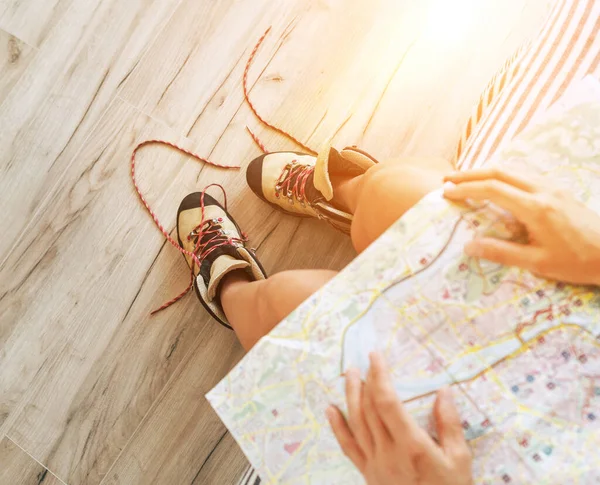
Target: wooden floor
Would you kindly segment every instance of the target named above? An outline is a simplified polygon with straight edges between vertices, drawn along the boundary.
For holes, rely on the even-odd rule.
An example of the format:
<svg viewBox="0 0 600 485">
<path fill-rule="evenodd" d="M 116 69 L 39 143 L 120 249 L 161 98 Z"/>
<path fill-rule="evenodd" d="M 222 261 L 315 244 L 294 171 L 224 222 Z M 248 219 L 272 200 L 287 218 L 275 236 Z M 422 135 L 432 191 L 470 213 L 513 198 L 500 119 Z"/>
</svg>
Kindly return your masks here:
<svg viewBox="0 0 600 485">
<path fill-rule="evenodd" d="M 245 164 L 260 153 L 244 129 L 248 124 L 271 150 L 296 149 L 295 145 L 260 127 L 243 101 L 242 76 L 248 53 L 268 26 L 273 26 L 250 72 L 251 96 L 265 117 L 316 149 L 332 137 L 334 145 L 356 144 L 382 158 L 404 154 L 452 156 L 461 129 L 481 91 L 504 60 L 540 26 L 552 0 L 285 0 L 0 0 L 0 336 L 0 484 L 234 484 L 246 465 L 243 455 L 203 397 L 243 355 L 234 335 L 211 321 L 193 295 L 153 318 L 148 312 L 186 287 L 189 275 L 183 260 L 164 240 L 137 200 L 129 176 L 128 156 L 139 141 L 155 137 L 172 140 L 224 164 Z M 232 209 L 270 273 L 289 268 L 342 268 L 354 255 L 348 240 L 320 222 L 290 218 L 271 210 L 248 191 L 243 173 L 205 167 L 165 148 L 148 148 L 141 154 L 139 172 L 143 189 L 168 228 L 174 228 L 176 208 L 184 195 L 215 181 L 227 186 Z"/>
</svg>

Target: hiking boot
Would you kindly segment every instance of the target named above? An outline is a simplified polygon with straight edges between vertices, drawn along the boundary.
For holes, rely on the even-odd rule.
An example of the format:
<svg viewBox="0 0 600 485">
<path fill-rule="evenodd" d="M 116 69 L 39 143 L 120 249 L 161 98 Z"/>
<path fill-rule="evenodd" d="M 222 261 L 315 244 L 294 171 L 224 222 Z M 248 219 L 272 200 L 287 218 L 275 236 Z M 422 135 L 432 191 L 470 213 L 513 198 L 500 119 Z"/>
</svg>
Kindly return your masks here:
<svg viewBox="0 0 600 485">
<path fill-rule="evenodd" d="M 368 169 L 378 163 L 372 156 L 354 147 L 348 147 L 341 151 L 328 147 L 316 157 L 296 152 L 274 152 L 261 155 L 249 164 L 246 175 L 248 184 L 255 194 L 274 208 L 292 215 L 303 217 L 314 217 L 325 220 L 341 231 L 349 234 L 353 215 L 337 207 L 331 202 L 334 195 L 330 175 L 343 175 L 356 176 L 364 174 Z"/>
<path fill-rule="evenodd" d="M 218 322 L 227 327 L 231 328 L 223 311 L 220 300 L 220 284 L 225 276 L 233 271 L 244 270 L 253 281 L 265 279 L 267 274 L 253 251 L 245 247 L 247 238 L 235 221 L 223 206 L 212 197 L 204 192 L 196 192 L 185 197 L 179 207 L 177 217 L 177 232 L 180 246 L 197 257 L 183 254 L 193 273 L 193 286 L 197 296 L 204 307 Z"/>
</svg>

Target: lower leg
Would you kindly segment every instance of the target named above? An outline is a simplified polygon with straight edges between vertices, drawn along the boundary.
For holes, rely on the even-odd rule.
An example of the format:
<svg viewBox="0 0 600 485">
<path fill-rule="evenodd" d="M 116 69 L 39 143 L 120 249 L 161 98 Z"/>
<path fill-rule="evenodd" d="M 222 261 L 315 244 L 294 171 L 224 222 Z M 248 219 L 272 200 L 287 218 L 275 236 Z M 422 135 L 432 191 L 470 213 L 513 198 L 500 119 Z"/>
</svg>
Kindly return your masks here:
<svg viewBox="0 0 600 485">
<path fill-rule="evenodd" d="M 335 206 L 351 214 L 355 213 L 362 180 L 364 179 L 364 175 L 355 176 L 339 175 L 331 175 L 330 177 L 332 185 L 334 189 L 334 196 L 331 202 Z"/>
<path fill-rule="evenodd" d="M 225 277 L 220 286 L 220 297 L 222 306 L 229 322 L 235 331 L 243 347 L 248 351 L 261 338 L 268 333 L 307 298 L 319 289 L 338 273 L 334 271 L 324 270 L 295 270 L 278 273 L 264 280 L 251 281 L 244 271 L 234 271 Z"/>
</svg>

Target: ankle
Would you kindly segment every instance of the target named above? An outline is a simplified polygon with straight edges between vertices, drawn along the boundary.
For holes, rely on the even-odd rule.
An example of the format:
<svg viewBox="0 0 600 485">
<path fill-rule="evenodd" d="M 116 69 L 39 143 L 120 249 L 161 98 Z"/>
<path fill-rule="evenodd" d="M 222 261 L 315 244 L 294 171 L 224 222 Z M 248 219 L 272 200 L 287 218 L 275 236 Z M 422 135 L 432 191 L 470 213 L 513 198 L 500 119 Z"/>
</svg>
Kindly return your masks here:
<svg viewBox="0 0 600 485">
<path fill-rule="evenodd" d="M 229 292 L 233 291 L 241 285 L 244 285 L 253 281 L 251 277 L 245 269 L 238 269 L 230 272 L 224 276 L 219 286 L 221 297 L 225 294 Z"/>
<path fill-rule="evenodd" d="M 355 176 L 339 175 L 331 175 L 330 179 L 333 187 L 333 198 L 330 202 L 337 208 L 351 214 L 355 212 L 357 203 L 358 195 L 360 188 L 360 182 L 362 178 L 362 175 Z"/>
<path fill-rule="evenodd" d="M 223 278 L 219 285 L 219 298 L 223 308 L 226 313 L 226 308 L 233 303 L 239 290 L 247 284 L 253 281 L 251 277 L 245 269 L 239 269 L 230 272 L 226 275 Z"/>
</svg>

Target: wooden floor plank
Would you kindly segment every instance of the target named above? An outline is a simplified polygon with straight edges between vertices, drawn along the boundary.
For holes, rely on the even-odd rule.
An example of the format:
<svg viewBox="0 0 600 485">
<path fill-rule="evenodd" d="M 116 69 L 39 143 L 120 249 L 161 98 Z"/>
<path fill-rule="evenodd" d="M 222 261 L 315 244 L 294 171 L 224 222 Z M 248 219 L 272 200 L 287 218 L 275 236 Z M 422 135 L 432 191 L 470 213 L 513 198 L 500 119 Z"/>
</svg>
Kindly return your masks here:
<svg viewBox="0 0 600 485">
<path fill-rule="evenodd" d="M 405 155 L 453 156 L 459 136 L 481 92 L 506 59 L 526 40 L 536 33 L 553 1 L 531 2 L 495 0 L 463 0 L 453 3 L 436 0 L 426 0 L 421 2 L 378 1 L 376 9 L 372 4 L 355 2 L 333 3 L 327 11 L 315 13 L 311 10 L 297 20 L 297 25 L 287 42 L 268 65 L 253 89 L 252 98 L 266 119 L 292 133 L 316 149 L 331 138 L 335 145 L 357 144 L 383 159 Z M 263 127 L 256 132 L 266 140 L 268 148 L 275 150 L 291 146 Z M 258 58 L 250 76 L 259 74 L 264 65 Z M 321 119 L 318 129 L 313 133 L 313 129 Z"/>
<path fill-rule="evenodd" d="M 229 432 L 225 432 L 215 448 L 204 462 L 191 482 L 191 485 L 224 484 L 232 485 L 236 484 L 244 472 L 248 465 L 247 461 L 232 436 Z"/>
<path fill-rule="evenodd" d="M 99 119 L 123 82 L 134 68 L 141 57 L 148 42 L 152 40 L 179 0 L 137 0 L 133 2 L 123 2 L 116 0 L 74 0 L 50 31 L 18 82 L 0 106 L 0 118 L 2 125 L 0 132 L 0 190 L 4 204 L 11 209 L 2 213 L 0 221 L 7 228 L 0 241 L 0 266 L 17 244 L 19 237 L 34 236 L 26 228 L 44 204 L 50 203 L 57 190 L 62 190 L 61 181 L 63 174 L 92 128 Z M 21 240 L 21 251 L 28 245 Z M 0 289 L 0 295 L 7 290 L 5 286 Z"/>
<path fill-rule="evenodd" d="M 402 29 L 389 20 L 400 12 L 395 2 L 384 2 L 385 8 L 374 9 L 363 2 L 327 3 L 313 1 L 287 2 L 276 9 L 264 7 L 263 3 L 243 3 L 236 8 L 223 12 L 215 7 L 194 8 L 192 0 L 184 1 L 138 68 L 125 85 L 121 96 L 135 106 L 193 138 L 204 139 L 211 144 L 240 108 L 243 99 L 241 85 L 243 71 L 248 57 L 256 42 L 268 26 L 272 29 L 258 53 L 250 77 L 251 87 L 259 77 L 263 88 L 253 97 L 268 114 L 272 108 L 286 106 L 286 111 L 275 121 L 303 139 L 308 138 L 326 112 L 330 111 L 329 136 L 346 119 L 357 100 L 369 88 L 376 93 L 375 77 L 384 77 L 394 69 L 401 54 L 401 46 L 408 43 L 416 33 L 415 29 Z M 400 44 L 397 53 L 388 46 L 384 50 L 388 55 L 373 59 L 373 51 L 381 42 L 391 32 L 396 32 L 395 39 Z M 268 75 L 261 76 L 261 72 L 272 63 L 278 64 Z M 314 143 L 318 147 L 328 136 L 322 136 Z M 378 25 L 378 35 L 370 34 L 373 25 Z M 280 145 L 295 147 L 281 139 Z M 276 69 L 285 69 L 285 76 L 280 75 Z"/>
<path fill-rule="evenodd" d="M 190 300 L 167 313 L 151 319 L 148 312 L 186 285 L 189 278 L 183 259 L 174 251 L 163 251 L 164 258 L 156 258 L 165 244 L 132 192 L 127 157 L 136 141 L 165 134 L 165 128 L 117 99 L 93 134 L 80 156 L 89 165 L 78 167 L 77 183 L 58 198 L 41 217 L 39 229 L 47 227 L 48 233 L 32 251 L 43 254 L 32 273 L 23 277 L 17 296 L 0 301 L 0 313 L 19 323 L 5 345 L 2 357 L 2 405 L 15 408 L 15 414 L 6 423 L 16 440 L 69 483 L 96 484 L 129 438 L 208 317 L 202 312 L 193 314 Z M 142 184 L 146 172 L 165 184 L 167 191 L 154 202 L 164 221 L 172 221 L 179 201 L 189 190 L 201 168 L 193 163 L 183 164 L 180 156 L 160 149 L 142 157 L 146 167 L 140 168 Z M 91 237 L 97 244 L 87 244 Z"/>
<path fill-rule="evenodd" d="M 377 152 L 383 158 L 404 155 L 427 155 L 453 158 L 460 136 L 473 107 L 490 80 L 504 63 L 525 42 L 536 35 L 555 0 L 524 2 L 517 0 L 489 0 L 482 2 L 475 0 L 461 0 L 454 3 L 434 0 L 423 21 L 421 33 L 404 59 L 401 67 L 389 84 L 378 108 L 368 125 L 348 126 L 347 136 L 352 136 L 360 145 Z"/>
<path fill-rule="evenodd" d="M 234 84 L 228 93 L 237 103 L 226 118 L 225 127 L 241 103 L 242 98 L 239 89 L 246 56 L 250 53 L 254 43 L 270 24 L 280 33 L 293 18 L 296 6 L 305 3 L 296 1 L 282 3 L 275 8 L 272 3 L 265 0 L 237 2 L 230 0 L 219 2 L 199 2 L 192 0 L 183 0 L 164 29 L 151 46 L 147 55 L 124 85 L 121 97 L 140 109 L 184 134 L 189 132 L 195 121 L 203 111 L 210 100 L 215 98 L 215 88 L 231 79 Z M 207 135 L 212 136 L 221 130 L 213 128 Z M 231 101 L 222 110 L 226 110 Z"/>
<path fill-rule="evenodd" d="M 69 7 L 74 0 L 38 0 L 25 2 L 17 0 L 2 0 L 0 3 L 0 28 L 4 29 L 30 45 L 35 47 L 39 47 L 51 30 Z"/>
<path fill-rule="evenodd" d="M 208 335 L 199 337 L 192 351 L 190 361 L 176 375 L 130 443 L 101 485 L 122 485 L 136 483 L 152 484 L 175 483 L 203 483 L 209 485 L 236 483 L 234 478 L 225 470 L 215 471 L 214 466 L 231 462 L 241 475 L 243 459 L 238 447 L 227 441 L 228 446 L 220 450 L 218 445 L 226 430 L 203 396 L 229 370 L 233 362 L 242 356 L 241 348 L 231 339 L 213 339 Z M 198 481 L 200 476 L 213 477 L 227 477 L 228 481 Z M 149 446 L 150 442 L 160 442 L 160 446 Z"/>
<path fill-rule="evenodd" d="M 2 74 L 0 77 L 0 105 L 17 82 L 30 62 L 35 51 L 31 47 L 5 31 L 0 30 L 0 71 Z"/>
<path fill-rule="evenodd" d="M 65 485 L 60 480 L 39 463 L 14 443 L 12 440 L 5 436 L 0 442 L 0 485 L 39 485 L 43 483 L 45 485 Z"/>
</svg>

